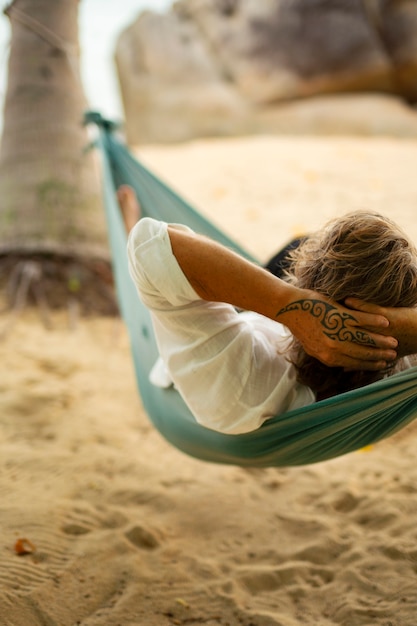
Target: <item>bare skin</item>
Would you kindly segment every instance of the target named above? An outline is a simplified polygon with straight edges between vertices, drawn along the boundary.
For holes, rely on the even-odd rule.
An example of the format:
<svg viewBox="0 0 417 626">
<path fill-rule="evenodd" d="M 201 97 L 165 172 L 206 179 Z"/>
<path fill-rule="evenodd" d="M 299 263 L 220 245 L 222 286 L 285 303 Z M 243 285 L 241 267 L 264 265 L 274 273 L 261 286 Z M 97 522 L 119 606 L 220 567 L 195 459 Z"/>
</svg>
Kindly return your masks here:
<svg viewBox="0 0 417 626">
<path fill-rule="evenodd" d="M 384 316 L 390 321 L 389 333 L 395 336 L 398 341 L 397 353 L 400 358 L 408 355 L 417 355 L 417 308 L 407 307 L 383 307 L 365 302 L 355 298 L 350 298 L 346 300 L 346 305 L 357 311 L 361 311 Z M 384 333 L 388 331 L 380 331 Z"/>
<path fill-rule="evenodd" d="M 248 261 L 216 242 L 200 235 L 168 227 L 173 253 L 186 277 L 198 295 L 205 300 L 226 302 L 242 309 L 254 311 L 286 325 L 299 340 L 308 354 L 313 356 L 326 365 L 363 370 L 381 370 L 397 357 L 397 339 L 391 335 L 390 321 L 384 314 L 361 310 L 353 310 L 326 299 L 317 292 L 298 288 L 281 280 L 262 268 Z M 118 198 L 127 233 L 140 217 L 140 208 L 133 190 L 125 185 L 118 189 Z"/>
<path fill-rule="evenodd" d="M 141 214 L 141 209 L 134 191 L 129 185 L 121 185 L 117 191 L 117 198 L 119 203 L 124 224 L 127 233 L 129 233 L 140 218 Z"/>
</svg>

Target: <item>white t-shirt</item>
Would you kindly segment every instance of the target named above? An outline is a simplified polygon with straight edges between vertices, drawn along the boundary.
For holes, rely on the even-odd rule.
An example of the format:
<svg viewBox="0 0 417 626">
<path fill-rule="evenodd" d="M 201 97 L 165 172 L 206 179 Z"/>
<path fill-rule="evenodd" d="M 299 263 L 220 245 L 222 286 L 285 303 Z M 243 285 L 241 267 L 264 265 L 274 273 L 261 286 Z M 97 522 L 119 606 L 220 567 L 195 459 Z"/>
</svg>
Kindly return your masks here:
<svg viewBox="0 0 417 626">
<path fill-rule="evenodd" d="M 294 367 L 284 356 L 291 337 L 289 331 L 282 325 L 256 313 L 248 312 L 239 313 L 229 304 L 205 301 L 198 296 L 186 278 L 172 252 L 167 223 L 143 217 L 131 232 L 128 242 L 129 270 L 141 298 L 151 312 L 159 352 L 173 382 L 197 421 L 208 428 L 226 433 L 242 433 L 257 429 L 266 420 L 275 415 L 313 403 L 315 399 L 311 389 L 298 383 Z M 179 229 L 189 229 L 181 225 L 169 225 Z"/>
</svg>

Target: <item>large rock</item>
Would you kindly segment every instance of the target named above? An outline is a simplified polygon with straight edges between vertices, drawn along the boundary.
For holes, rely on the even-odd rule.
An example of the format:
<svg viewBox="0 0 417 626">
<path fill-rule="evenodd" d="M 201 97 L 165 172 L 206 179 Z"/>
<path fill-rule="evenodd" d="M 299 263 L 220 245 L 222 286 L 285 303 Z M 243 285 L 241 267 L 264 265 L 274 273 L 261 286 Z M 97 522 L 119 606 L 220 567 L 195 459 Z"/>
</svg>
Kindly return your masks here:
<svg viewBox="0 0 417 626">
<path fill-rule="evenodd" d="M 248 106 L 232 84 L 225 80 L 221 68 L 214 60 L 206 41 L 200 36 L 197 24 L 175 12 L 159 15 L 145 11 L 137 21 L 122 34 L 117 47 L 116 58 L 127 125 L 127 136 L 132 142 L 167 141 L 179 141 L 200 135 L 222 135 L 243 132 L 246 124 Z"/>
<path fill-rule="evenodd" d="M 209 44 L 221 66 L 245 98 L 258 103 L 267 103 L 329 92 L 361 90 L 365 87 L 371 90 L 394 91 L 389 59 L 375 31 L 366 20 L 361 0 L 277 0 L 250 0 L 230 2 L 219 0 L 196 0 L 189 2 L 183 0 L 182 5 L 191 7 L 189 14 L 198 25 L 201 35 Z M 225 14 L 224 9 L 226 5 L 235 7 Z"/>
<path fill-rule="evenodd" d="M 376 0 L 380 11 L 374 11 L 370 14 L 379 33 L 381 40 L 391 60 L 393 71 L 393 78 L 396 90 L 411 102 L 417 102 L 417 2 L 413 0 Z M 368 7 L 373 6 L 369 4 L 373 0 L 368 0 Z"/>
<path fill-rule="evenodd" d="M 198 136 L 227 135 L 265 131 L 271 119 L 271 130 L 276 129 L 282 103 L 328 94 L 372 92 L 396 95 L 411 101 L 417 101 L 417 2 L 410 0 L 198 0 L 180 0 L 164 15 L 145 12 L 122 34 L 117 45 L 116 58 L 126 118 L 128 140 L 133 143 L 141 142 L 186 140 Z M 406 122 L 389 126 L 405 128 L 411 118 L 403 108 Z M 350 132 L 348 121 L 345 115 L 345 132 Z M 343 118 L 335 126 L 343 128 Z M 401 107 L 396 107 L 396 114 L 400 115 Z M 366 117 L 362 128 L 366 133 Z M 370 133 L 374 132 L 375 125 L 371 125 Z M 414 123 L 409 132 L 414 133 Z"/>
<path fill-rule="evenodd" d="M 257 119 L 256 130 L 260 133 L 323 135 L 352 135 L 373 137 L 382 136 L 388 136 L 400 138 L 417 138 L 417 113 L 398 98 L 393 96 L 374 94 L 336 94 L 304 99 L 289 103 L 284 103 L 279 106 L 260 110 Z"/>
</svg>

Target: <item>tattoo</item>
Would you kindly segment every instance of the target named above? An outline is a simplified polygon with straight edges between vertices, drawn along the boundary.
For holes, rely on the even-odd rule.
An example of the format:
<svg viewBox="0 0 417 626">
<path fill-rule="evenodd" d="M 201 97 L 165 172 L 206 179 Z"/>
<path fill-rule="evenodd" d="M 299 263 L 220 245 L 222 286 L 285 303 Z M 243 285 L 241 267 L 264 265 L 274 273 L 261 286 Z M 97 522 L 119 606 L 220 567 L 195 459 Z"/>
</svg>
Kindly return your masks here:
<svg viewBox="0 0 417 626">
<path fill-rule="evenodd" d="M 276 318 L 283 314 L 290 311 L 303 311 L 309 313 L 319 320 L 324 329 L 324 334 L 332 340 L 344 342 L 348 341 L 354 343 L 374 346 L 375 342 L 366 332 L 356 329 L 349 328 L 347 324 L 350 321 L 357 322 L 356 318 L 352 315 L 346 312 L 341 313 L 335 306 L 322 300 L 310 299 L 305 299 L 294 302 L 280 310 L 276 315 Z"/>
</svg>

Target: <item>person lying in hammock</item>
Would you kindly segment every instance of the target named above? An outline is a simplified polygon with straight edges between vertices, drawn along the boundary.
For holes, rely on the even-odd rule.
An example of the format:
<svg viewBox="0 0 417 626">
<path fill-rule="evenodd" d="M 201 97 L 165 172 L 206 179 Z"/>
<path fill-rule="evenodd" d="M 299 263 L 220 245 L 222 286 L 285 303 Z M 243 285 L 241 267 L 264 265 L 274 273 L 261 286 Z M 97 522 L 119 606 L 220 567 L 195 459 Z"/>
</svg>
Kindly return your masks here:
<svg viewBox="0 0 417 626">
<path fill-rule="evenodd" d="M 184 225 L 169 224 L 145 217 L 139 220 L 139 209 L 133 189 L 124 185 L 117 193 L 127 232 L 129 270 L 140 297 L 151 313 L 160 356 L 171 379 L 199 424 L 224 433 L 241 433 L 256 429 L 270 417 L 371 382 L 410 366 L 406 355 L 417 351 L 417 251 L 404 233 L 390 220 L 372 212 L 355 212 L 337 219 L 303 240 L 291 254 L 291 265 L 285 281 L 208 238 L 198 235 Z"/>
</svg>

